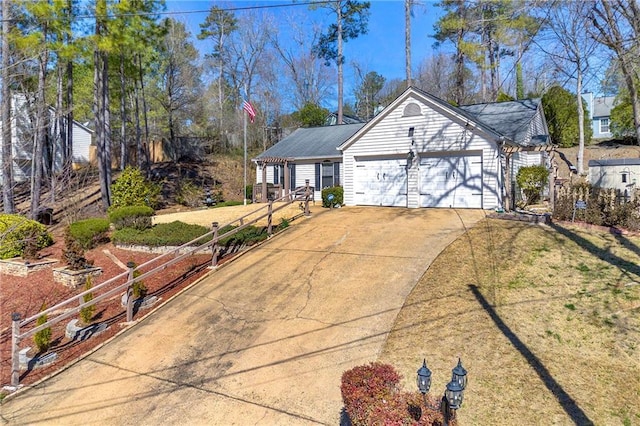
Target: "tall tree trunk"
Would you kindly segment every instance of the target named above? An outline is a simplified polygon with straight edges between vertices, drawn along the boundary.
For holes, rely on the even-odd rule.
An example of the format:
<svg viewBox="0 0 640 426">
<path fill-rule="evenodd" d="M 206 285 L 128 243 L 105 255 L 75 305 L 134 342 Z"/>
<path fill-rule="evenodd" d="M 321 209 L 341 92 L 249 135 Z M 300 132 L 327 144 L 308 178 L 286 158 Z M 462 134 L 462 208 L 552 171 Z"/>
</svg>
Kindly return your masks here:
<svg viewBox="0 0 640 426">
<path fill-rule="evenodd" d="M 338 75 L 338 104 L 337 123 L 338 125 L 342 124 L 343 120 L 343 50 L 342 27 L 342 2 L 338 0 L 337 21 L 337 43 L 338 53 L 337 57 Z"/>
<path fill-rule="evenodd" d="M 30 217 L 35 219 L 40 205 L 43 173 L 44 149 L 46 142 L 48 130 L 47 108 L 45 94 L 46 74 L 48 59 L 48 52 L 46 48 L 39 54 L 38 65 L 38 84 L 36 100 L 36 128 L 32 162 L 31 161 L 32 171 L 31 194 Z"/>
<path fill-rule="evenodd" d="M 120 170 L 124 170 L 128 162 L 128 148 L 126 138 L 126 100 L 125 96 L 126 90 L 125 71 L 124 64 L 124 53 L 121 53 L 120 58 L 120 72 L 121 94 L 120 112 L 121 118 L 120 139 Z"/>
<path fill-rule="evenodd" d="M 150 168 L 149 147 L 149 131 L 146 99 L 144 83 L 142 62 L 140 54 L 138 54 L 139 76 L 141 95 L 142 93 L 142 102 L 144 122 L 144 127 L 145 131 L 144 136 L 144 140 L 142 146 L 142 152 L 145 163 L 144 164 L 144 170 L 148 173 Z"/>
<path fill-rule="evenodd" d="M 406 64 L 405 62 L 406 82 L 408 88 L 412 85 L 411 64 L 411 9 L 413 0 L 405 0 L 405 50 Z"/>
<path fill-rule="evenodd" d="M 66 121 L 66 129 L 67 133 L 66 138 L 66 148 L 63 154 L 63 171 L 65 179 L 69 179 L 72 171 L 73 155 L 73 130 L 74 124 L 73 89 L 73 60 L 68 60 L 66 64 L 66 89 L 65 93 Z M 69 13 L 69 21 L 72 21 L 72 0 L 68 0 L 67 5 Z M 70 29 L 69 27 L 67 35 L 67 44 L 70 45 L 72 41 L 71 27 Z"/>
<path fill-rule="evenodd" d="M 576 65 L 577 65 L 576 92 L 579 131 L 579 145 L 577 157 L 577 171 L 579 175 L 584 175 L 584 150 L 585 146 L 584 123 L 584 113 L 582 95 L 582 64 L 579 60 Z"/>
<path fill-rule="evenodd" d="M 135 117 L 136 139 L 136 155 L 135 157 L 136 165 L 140 170 L 142 167 L 142 152 L 141 129 L 140 116 L 139 101 L 140 93 L 138 84 L 138 80 L 136 77 L 134 80 L 134 101 Z"/>
<path fill-rule="evenodd" d="M 2 89 L 1 93 L 2 97 L 1 113 L 2 129 L 2 181 L 3 203 L 5 213 L 14 213 L 15 209 L 13 187 L 13 173 L 11 109 L 12 101 L 10 88 L 11 84 L 10 63 L 10 51 L 8 37 L 11 19 L 10 12 L 10 6 L 8 1 L 2 1 L 2 68 L 1 72 L 2 82 Z"/>
<path fill-rule="evenodd" d="M 104 125 L 104 151 L 103 159 L 104 163 L 105 177 L 104 177 L 107 190 L 107 198 L 108 202 L 107 209 L 111 204 L 111 162 L 112 136 L 111 127 L 110 104 L 109 88 L 108 81 L 108 58 L 107 53 L 102 52 L 102 72 L 101 74 L 102 86 Z"/>
</svg>

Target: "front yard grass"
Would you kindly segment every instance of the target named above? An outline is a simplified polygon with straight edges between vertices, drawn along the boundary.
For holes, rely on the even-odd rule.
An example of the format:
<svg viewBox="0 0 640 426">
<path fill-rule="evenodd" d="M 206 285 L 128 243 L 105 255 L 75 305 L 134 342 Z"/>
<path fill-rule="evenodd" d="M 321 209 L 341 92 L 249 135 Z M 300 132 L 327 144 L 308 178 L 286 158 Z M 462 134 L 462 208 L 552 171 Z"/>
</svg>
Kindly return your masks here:
<svg viewBox="0 0 640 426">
<path fill-rule="evenodd" d="M 491 219 L 486 219 L 450 245 L 433 263 L 407 299 L 388 338 L 379 360 L 394 365 L 403 376 L 405 388 L 415 388 L 415 374 L 425 356 L 433 375 L 432 392 L 441 396 L 459 355 L 468 371 L 469 381 L 459 419 L 462 425 L 565 424 L 640 425 L 640 237 L 619 236 L 565 224 L 545 226 Z"/>
</svg>

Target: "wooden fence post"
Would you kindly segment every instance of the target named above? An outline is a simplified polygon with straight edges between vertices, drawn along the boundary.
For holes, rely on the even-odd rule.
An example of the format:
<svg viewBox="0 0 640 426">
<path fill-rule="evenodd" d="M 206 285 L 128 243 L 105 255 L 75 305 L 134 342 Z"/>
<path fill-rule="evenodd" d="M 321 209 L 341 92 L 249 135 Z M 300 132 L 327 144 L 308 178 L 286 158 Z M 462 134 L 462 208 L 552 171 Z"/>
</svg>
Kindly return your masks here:
<svg viewBox="0 0 640 426">
<path fill-rule="evenodd" d="M 126 320 L 127 322 L 131 322 L 133 319 L 133 283 L 132 282 L 134 273 L 135 263 L 131 261 L 126 264 L 129 269 L 128 276 L 128 280 L 130 283 L 127 289 L 127 299 Z"/>
<path fill-rule="evenodd" d="M 215 268 L 217 266 L 218 256 L 218 231 L 219 223 L 217 222 L 212 222 L 213 237 L 212 250 L 212 261 L 211 266 Z"/>
<path fill-rule="evenodd" d="M 267 228 L 268 236 L 271 236 L 272 234 L 272 226 L 273 206 L 273 201 L 270 200 L 269 202 L 268 209 L 268 224 Z"/>
<path fill-rule="evenodd" d="M 20 326 L 21 317 L 20 313 L 15 312 L 11 314 L 12 324 L 12 354 L 11 385 L 16 388 L 19 386 L 20 372 L 19 358 Z"/>
<path fill-rule="evenodd" d="M 309 199 L 310 201 L 310 188 L 309 179 L 305 179 L 305 197 L 304 214 L 306 217 L 310 216 Z"/>
</svg>

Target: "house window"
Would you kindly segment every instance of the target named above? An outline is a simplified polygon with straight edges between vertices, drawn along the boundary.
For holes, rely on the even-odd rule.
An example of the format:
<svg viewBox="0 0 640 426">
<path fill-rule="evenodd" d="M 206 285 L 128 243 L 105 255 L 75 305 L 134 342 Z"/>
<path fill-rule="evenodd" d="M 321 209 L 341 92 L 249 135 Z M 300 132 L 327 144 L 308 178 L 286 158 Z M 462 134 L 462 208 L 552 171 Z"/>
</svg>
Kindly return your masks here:
<svg viewBox="0 0 640 426">
<path fill-rule="evenodd" d="M 621 175 L 622 179 L 622 183 L 627 183 L 628 179 L 627 178 L 627 173 L 624 173 L 624 171 Z"/>
<path fill-rule="evenodd" d="M 610 131 L 609 122 L 609 118 L 603 118 L 601 119 L 600 120 L 600 133 L 609 133 Z"/>
<path fill-rule="evenodd" d="M 340 185 L 340 162 L 328 162 L 316 163 L 316 169 L 315 190 L 319 191 L 324 188 Z"/>
</svg>

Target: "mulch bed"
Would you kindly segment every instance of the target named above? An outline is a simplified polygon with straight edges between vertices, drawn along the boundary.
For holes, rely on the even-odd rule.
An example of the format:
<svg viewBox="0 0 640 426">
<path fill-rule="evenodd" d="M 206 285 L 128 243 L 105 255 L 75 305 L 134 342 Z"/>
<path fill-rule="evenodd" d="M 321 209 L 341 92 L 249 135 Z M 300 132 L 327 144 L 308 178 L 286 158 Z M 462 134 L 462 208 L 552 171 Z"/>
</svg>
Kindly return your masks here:
<svg viewBox="0 0 640 426">
<path fill-rule="evenodd" d="M 0 387 L 10 384 L 11 372 L 11 313 L 18 312 L 23 319 L 38 314 L 45 302 L 47 307 L 51 307 L 84 291 L 84 286 L 74 290 L 54 281 L 52 269 L 65 266 L 60 260 L 50 268 L 30 273 L 27 277 L 17 277 L 0 273 Z M 52 347 L 49 352 L 57 352 L 57 360 L 52 364 L 30 370 L 21 370 L 20 383 L 26 385 L 31 384 L 48 375 L 104 342 L 121 330 L 126 319 L 126 311 L 121 305 L 121 296 L 117 295 L 96 305 L 93 323 L 104 322 L 109 326 L 106 331 L 83 341 L 71 340 L 65 337 L 65 328 L 70 319 L 62 321 L 52 326 Z M 161 299 L 154 307 L 169 300 L 172 296 L 207 273 L 211 260 L 211 255 L 191 255 L 161 272 L 143 280 L 148 290 L 147 296 L 156 296 Z M 135 252 L 121 249 L 110 243 L 86 252 L 86 258 L 102 269 L 102 274 L 98 277 L 93 278 L 93 287 L 124 272 L 122 268 L 103 252 L 107 250 L 124 264 L 130 261 L 140 265 L 159 256 L 155 254 Z M 54 237 L 57 243 L 41 251 L 40 256 L 61 259 L 64 242 L 61 236 Z M 32 336 L 20 343 L 20 349 L 27 347 L 35 348 Z M 138 320 L 152 310 L 146 309 L 134 313 L 134 320 Z M 26 329 L 34 326 L 29 324 Z"/>
</svg>

